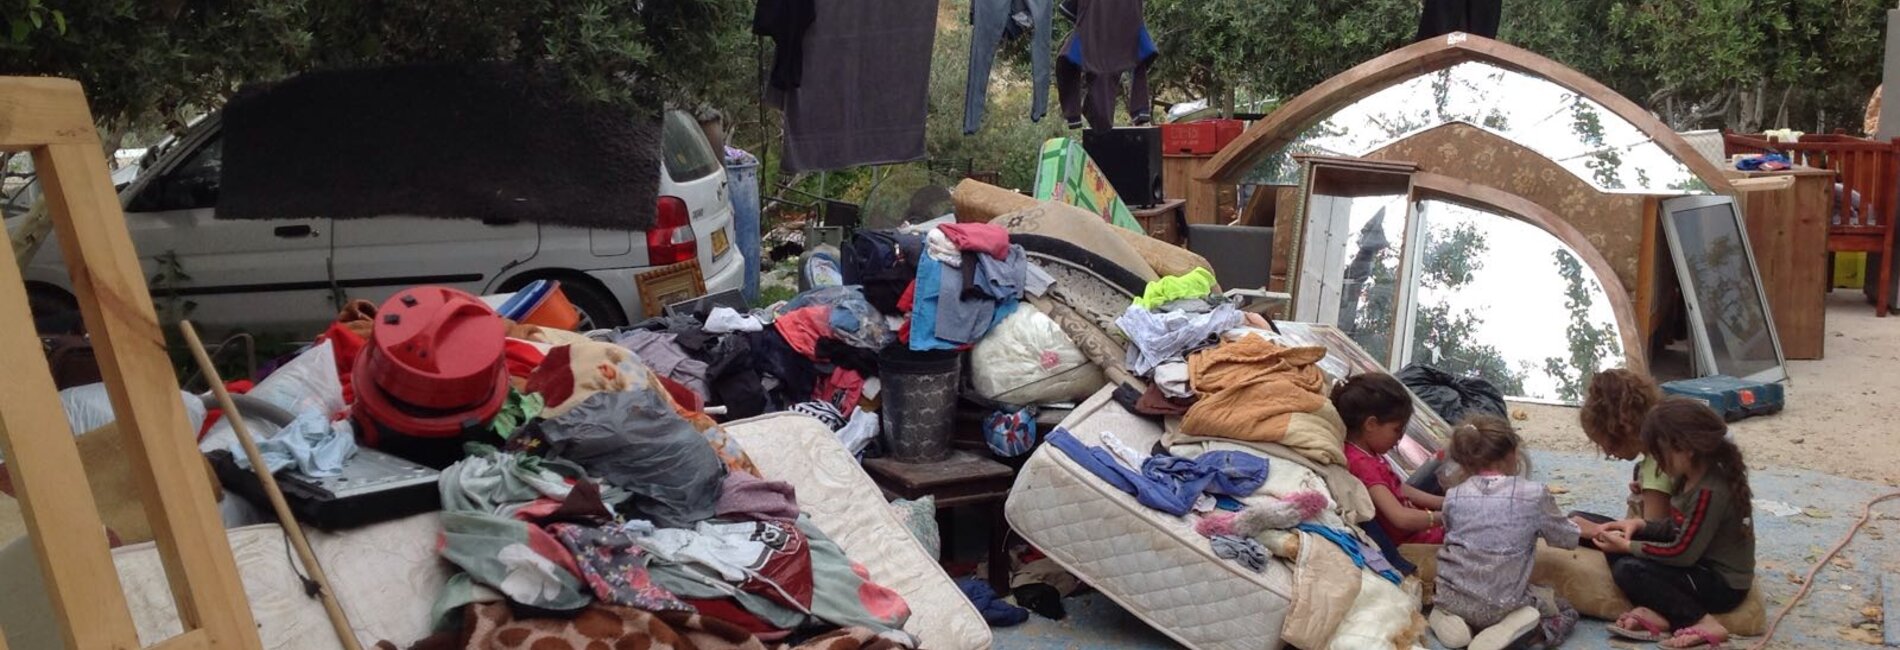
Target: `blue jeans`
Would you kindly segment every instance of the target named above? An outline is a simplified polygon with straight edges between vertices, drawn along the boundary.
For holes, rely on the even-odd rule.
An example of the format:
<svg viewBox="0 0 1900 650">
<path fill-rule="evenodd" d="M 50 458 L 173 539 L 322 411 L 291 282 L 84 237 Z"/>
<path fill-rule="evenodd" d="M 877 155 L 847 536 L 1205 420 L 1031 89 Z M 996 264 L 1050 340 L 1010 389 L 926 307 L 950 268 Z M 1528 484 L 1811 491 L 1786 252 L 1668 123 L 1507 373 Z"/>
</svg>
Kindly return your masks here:
<svg viewBox="0 0 1900 650">
<path fill-rule="evenodd" d="M 973 0 L 972 13 L 973 27 L 965 106 L 964 135 L 973 134 L 979 129 L 984 116 L 988 83 L 995 56 L 1011 17 L 1012 7 L 1018 3 L 1023 4 L 1030 15 L 1032 24 L 1031 44 L 1033 89 L 1031 121 L 1039 121 L 1046 114 L 1051 74 L 1051 41 L 1053 0 Z"/>
</svg>

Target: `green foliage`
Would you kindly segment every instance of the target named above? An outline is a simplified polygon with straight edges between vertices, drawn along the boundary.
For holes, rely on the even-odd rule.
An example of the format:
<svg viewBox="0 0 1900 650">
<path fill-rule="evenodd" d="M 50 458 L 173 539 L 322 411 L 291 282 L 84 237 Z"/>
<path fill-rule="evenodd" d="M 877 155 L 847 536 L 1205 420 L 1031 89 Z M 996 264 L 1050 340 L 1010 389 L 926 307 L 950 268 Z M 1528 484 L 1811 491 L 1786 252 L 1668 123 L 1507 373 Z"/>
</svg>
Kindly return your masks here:
<svg viewBox="0 0 1900 650">
<path fill-rule="evenodd" d="M 1151 76 L 1155 84 L 1179 99 L 1220 98 L 1230 89 L 1249 96 L 1291 97 L 1341 71 L 1408 43 L 1416 30 L 1417 0 L 1149 0 L 1146 7 L 1149 27 L 1162 53 Z"/>
<path fill-rule="evenodd" d="M 751 3 L 744 0 L 584 0 L 453 0 L 425 2 L 378 0 L 111 0 L 63 3 L 57 12 L 41 5 L 48 0 L 0 0 L 0 15 L 9 16 L 11 38 L 0 40 L 0 74 L 65 76 L 84 82 L 95 117 L 108 133 L 153 126 L 175 129 L 193 116 L 218 105 L 242 84 L 278 79 L 303 70 L 423 61 L 501 60 L 551 66 L 564 72 L 578 96 L 651 113 L 667 101 L 684 102 L 727 87 L 751 66 L 730 54 L 746 33 Z"/>
<path fill-rule="evenodd" d="M 1594 304 L 1594 295 L 1601 292 L 1595 279 L 1584 273 L 1582 265 L 1574 255 L 1564 250 L 1553 250 L 1553 262 L 1566 283 L 1565 305 L 1570 317 L 1566 332 L 1569 343 L 1569 358 L 1546 358 L 1543 364 L 1544 374 L 1558 382 L 1557 391 L 1560 400 L 1571 403 L 1581 403 L 1589 380 L 1601 369 L 1617 365 L 1623 354 L 1616 324 L 1612 322 L 1592 322 L 1589 311 Z"/>
</svg>

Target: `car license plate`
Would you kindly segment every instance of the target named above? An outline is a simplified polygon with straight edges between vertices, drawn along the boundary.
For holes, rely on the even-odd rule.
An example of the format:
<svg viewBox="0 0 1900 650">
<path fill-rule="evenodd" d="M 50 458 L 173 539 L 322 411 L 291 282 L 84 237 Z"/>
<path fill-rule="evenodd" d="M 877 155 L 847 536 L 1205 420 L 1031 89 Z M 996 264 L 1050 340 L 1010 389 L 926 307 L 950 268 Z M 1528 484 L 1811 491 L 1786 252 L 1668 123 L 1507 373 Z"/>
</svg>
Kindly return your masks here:
<svg viewBox="0 0 1900 650">
<path fill-rule="evenodd" d="M 712 243 L 713 255 L 717 257 L 724 254 L 729 247 L 728 235 L 724 229 L 714 231 L 712 238 Z"/>
</svg>

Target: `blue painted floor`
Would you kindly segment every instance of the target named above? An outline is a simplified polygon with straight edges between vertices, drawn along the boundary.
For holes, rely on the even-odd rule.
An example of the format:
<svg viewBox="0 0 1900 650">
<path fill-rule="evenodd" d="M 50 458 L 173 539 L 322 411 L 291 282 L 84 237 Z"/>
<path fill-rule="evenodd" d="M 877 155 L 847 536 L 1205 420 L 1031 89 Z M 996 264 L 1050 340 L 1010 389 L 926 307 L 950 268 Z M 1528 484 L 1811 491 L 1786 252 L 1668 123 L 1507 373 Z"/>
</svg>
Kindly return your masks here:
<svg viewBox="0 0 1900 650">
<path fill-rule="evenodd" d="M 1757 506 L 1758 577 L 1766 592 L 1771 619 L 1800 586 L 1794 581 L 1845 534 L 1866 501 L 1893 488 L 1806 471 L 1755 468 L 1751 481 L 1757 500 L 1788 504 L 1803 512 L 1781 517 Z M 1867 607 L 1880 607 L 1880 576 L 1900 581 L 1900 499 L 1876 507 L 1877 518 L 1868 524 L 1834 564 L 1818 574 L 1814 590 L 1782 624 L 1772 648 L 1877 648 L 1880 632 L 1857 629 L 1868 620 Z M 1172 648 L 1178 646 L 1098 593 L 1067 599 L 1068 619 L 1057 622 L 1033 615 L 1026 625 L 995 631 L 997 649 L 1086 648 Z M 1584 454 L 1533 452 L 1538 479 L 1569 492 L 1557 498 L 1565 509 L 1620 514 L 1629 474 L 1628 465 Z M 1655 647 L 1610 640 L 1603 621 L 1585 620 L 1564 648 L 1622 648 Z"/>
</svg>

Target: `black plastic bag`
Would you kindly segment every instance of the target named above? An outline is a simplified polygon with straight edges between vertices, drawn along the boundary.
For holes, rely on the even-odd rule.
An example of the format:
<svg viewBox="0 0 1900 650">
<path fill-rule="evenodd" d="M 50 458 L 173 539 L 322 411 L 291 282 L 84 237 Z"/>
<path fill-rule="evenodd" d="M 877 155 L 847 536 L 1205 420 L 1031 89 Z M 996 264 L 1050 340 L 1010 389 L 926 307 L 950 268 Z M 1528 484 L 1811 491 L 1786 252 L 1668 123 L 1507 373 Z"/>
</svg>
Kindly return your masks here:
<svg viewBox="0 0 1900 650">
<path fill-rule="evenodd" d="M 1456 376 L 1425 364 L 1414 363 L 1397 372 L 1397 378 L 1447 422 L 1455 426 L 1470 415 L 1493 415 L 1499 417 L 1509 417 L 1501 392 L 1488 381 L 1479 378 Z"/>
</svg>

